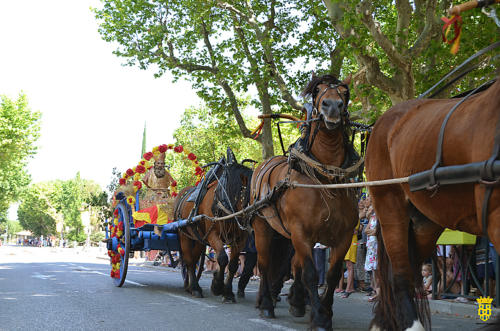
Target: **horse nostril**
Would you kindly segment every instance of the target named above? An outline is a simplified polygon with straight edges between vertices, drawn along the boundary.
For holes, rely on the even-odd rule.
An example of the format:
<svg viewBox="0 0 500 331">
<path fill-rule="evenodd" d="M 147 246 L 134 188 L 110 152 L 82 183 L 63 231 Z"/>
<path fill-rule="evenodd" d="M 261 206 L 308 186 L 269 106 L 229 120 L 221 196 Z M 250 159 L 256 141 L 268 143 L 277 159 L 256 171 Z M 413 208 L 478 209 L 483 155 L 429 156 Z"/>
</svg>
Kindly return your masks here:
<svg viewBox="0 0 500 331">
<path fill-rule="evenodd" d="M 339 110 L 341 110 L 343 107 L 343 102 L 342 100 L 338 100 L 336 103 Z"/>
<path fill-rule="evenodd" d="M 326 99 L 322 101 L 322 106 L 326 108 L 328 107 L 332 107 L 334 105 L 332 101 L 333 100 L 327 99 Z"/>
</svg>

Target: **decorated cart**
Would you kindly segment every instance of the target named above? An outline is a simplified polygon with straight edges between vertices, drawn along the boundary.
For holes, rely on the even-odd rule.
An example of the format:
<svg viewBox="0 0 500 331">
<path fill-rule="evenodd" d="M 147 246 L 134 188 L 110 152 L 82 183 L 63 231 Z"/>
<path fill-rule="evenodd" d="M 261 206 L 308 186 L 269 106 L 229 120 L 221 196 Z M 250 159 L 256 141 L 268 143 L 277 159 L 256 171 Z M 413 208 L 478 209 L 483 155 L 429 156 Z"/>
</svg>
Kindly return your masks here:
<svg viewBox="0 0 500 331">
<path fill-rule="evenodd" d="M 175 267 L 178 262 L 182 262 L 182 254 L 179 239 L 178 229 L 199 221 L 195 219 L 173 221 L 173 211 L 174 201 L 177 194 L 177 183 L 165 169 L 165 153 L 170 152 L 181 154 L 190 161 L 198 184 L 204 175 L 204 171 L 198 164 L 197 157 L 181 146 L 163 144 L 144 154 L 142 159 L 136 167 L 128 169 L 120 179 L 120 184 L 113 199 L 114 211 L 112 220 L 106 225 L 106 238 L 108 253 L 111 259 L 111 276 L 116 286 L 120 287 L 124 284 L 128 268 L 129 257 L 133 256 L 134 252 L 143 251 L 159 250 L 164 255 L 168 255 L 171 261 L 170 266 Z M 205 255 L 203 253 L 197 266 L 196 276 L 200 278 L 203 268 Z M 174 261 L 172 252 L 178 252 L 180 261 Z M 182 276 L 186 277 L 185 269 Z"/>
</svg>

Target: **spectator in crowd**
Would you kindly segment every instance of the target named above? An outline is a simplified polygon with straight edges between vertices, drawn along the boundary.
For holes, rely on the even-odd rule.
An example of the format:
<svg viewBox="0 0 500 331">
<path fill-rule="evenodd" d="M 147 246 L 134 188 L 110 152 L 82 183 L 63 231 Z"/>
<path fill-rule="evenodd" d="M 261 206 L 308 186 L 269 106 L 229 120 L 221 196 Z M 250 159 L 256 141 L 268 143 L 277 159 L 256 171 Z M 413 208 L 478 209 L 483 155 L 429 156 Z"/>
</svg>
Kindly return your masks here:
<svg viewBox="0 0 500 331">
<path fill-rule="evenodd" d="M 368 222 L 366 215 L 367 208 L 366 203 L 367 202 L 365 193 L 363 193 L 359 202 L 358 205 L 359 218 L 358 237 L 356 253 L 356 262 L 354 265 L 354 270 L 355 280 L 357 280 L 357 286 L 359 290 L 364 291 L 368 290 L 367 286 L 366 286 L 364 281 L 366 277 L 364 268 L 366 253 L 366 235 L 364 229 Z"/>
<path fill-rule="evenodd" d="M 318 275 L 318 287 L 325 285 L 326 262 L 326 252 L 327 246 L 323 245 L 320 243 L 316 243 L 314 247 L 313 248 L 313 256 L 315 263 L 316 268 Z"/>
<path fill-rule="evenodd" d="M 215 252 L 213 248 L 209 246 L 207 246 L 206 251 L 207 258 L 205 262 L 205 272 L 212 272 L 216 270 L 215 259 Z"/>
<path fill-rule="evenodd" d="M 490 293 L 485 295 L 494 296 L 495 280 L 495 273 L 496 253 L 495 249 L 491 243 L 489 243 L 488 258 L 486 258 L 485 245 L 485 241 L 486 239 L 482 237 L 478 237 L 475 250 L 476 260 L 476 268 L 478 279 L 484 289 L 486 287 L 485 278 L 485 263 L 488 263 L 488 267 L 489 287 Z"/>
<path fill-rule="evenodd" d="M 423 264 L 422 266 L 422 270 L 423 284 L 425 295 L 427 295 L 429 299 L 430 297 L 431 299 L 432 291 L 432 268 L 431 264 Z"/>
<path fill-rule="evenodd" d="M 377 282 L 374 271 L 377 269 L 377 225 L 378 221 L 376 216 L 372 205 L 370 204 L 367 211 L 367 216 L 369 220 L 367 227 L 365 228 L 365 232 L 367 236 L 367 240 L 366 244 L 367 250 L 365 262 L 365 270 L 370 278 L 371 286 L 374 290 L 369 297 L 368 301 L 372 302 L 377 298 L 378 292 L 378 287 Z"/>
<path fill-rule="evenodd" d="M 354 264 L 356 263 L 357 247 L 357 237 L 359 222 L 354 231 L 350 247 L 344 259 L 347 271 L 347 279 L 346 290 L 342 291 L 341 298 L 348 298 L 351 293 L 355 292 L 354 283 Z M 341 278 L 338 285 L 338 289 L 342 290 L 344 281 L 344 273 L 342 272 Z"/>
</svg>

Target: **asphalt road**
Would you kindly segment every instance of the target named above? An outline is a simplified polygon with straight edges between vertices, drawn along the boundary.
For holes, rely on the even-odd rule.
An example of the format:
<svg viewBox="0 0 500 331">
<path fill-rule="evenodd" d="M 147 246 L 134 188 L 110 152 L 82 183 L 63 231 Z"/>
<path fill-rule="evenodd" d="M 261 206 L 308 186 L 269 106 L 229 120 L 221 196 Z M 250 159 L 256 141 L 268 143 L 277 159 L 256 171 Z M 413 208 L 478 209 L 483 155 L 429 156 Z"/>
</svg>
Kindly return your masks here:
<svg viewBox="0 0 500 331">
<path fill-rule="evenodd" d="M 284 299 L 277 306 L 275 319 L 261 319 L 254 305 L 258 282 L 253 280 L 248 285 L 245 299 L 241 299 L 235 304 L 222 304 L 220 297 L 214 297 L 209 291 L 211 275 L 203 275 L 200 284 L 204 291 L 205 299 L 195 299 L 184 291 L 182 278 L 179 271 L 171 268 L 130 266 L 127 276 L 127 281 L 122 288 L 115 288 L 109 276 L 110 268 L 108 262 L 91 254 L 79 253 L 72 249 L 0 246 L 0 330 L 109 330 L 114 329 L 131 330 L 305 330 L 308 326 L 308 315 L 302 318 L 294 318 L 288 312 L 288 305 Z M 367 330 L 371 318 L 372 304 L 365 301 L 362 294 L 344 299 L 335 297 L 334 310 L 334 329 L 339 330 Z M 440 314 L 432 316 L 433 330 L 471 330 L 477 327 L 477 320 Z"/>
</svg>

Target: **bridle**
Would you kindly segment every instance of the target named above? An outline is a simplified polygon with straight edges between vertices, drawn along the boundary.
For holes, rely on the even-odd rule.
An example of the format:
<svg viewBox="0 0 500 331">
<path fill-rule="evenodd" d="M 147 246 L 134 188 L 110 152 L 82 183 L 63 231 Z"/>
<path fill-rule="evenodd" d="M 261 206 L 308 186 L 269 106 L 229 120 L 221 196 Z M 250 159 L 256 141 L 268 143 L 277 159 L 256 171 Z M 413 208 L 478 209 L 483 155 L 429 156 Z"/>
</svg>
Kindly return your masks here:
<svg viewBox="0 0 500 331">
<path fill-rule="evenodd" d="M 350 96 L 349 88 L 347 84 L 343 84 L 342 82 L 338 81 L 337 82 L 328 84 L 321 92 L 312 92 L 312 103 L 313 107 L 312 112 L 312 116 L 318 116 L 320 119 L 322 115 L 319 111 L 320 106 L 319 103 L 328 90 L 329 91 L 334 88 L 343 103 L 343 107 L 340 111 L 341 119 L 341 125 L 348 123 L 349 119 L 348 105 Z M 343 87 L 346 91 L 342 94 L 339 90 L 339 87 Z M 318 89 L 316 87 L 314 90 Z M 317 84 L 320 85 L 321 83 Z"/>
</svg>

